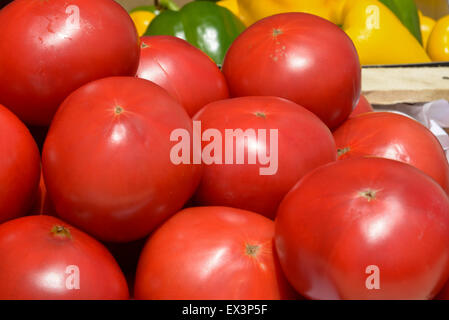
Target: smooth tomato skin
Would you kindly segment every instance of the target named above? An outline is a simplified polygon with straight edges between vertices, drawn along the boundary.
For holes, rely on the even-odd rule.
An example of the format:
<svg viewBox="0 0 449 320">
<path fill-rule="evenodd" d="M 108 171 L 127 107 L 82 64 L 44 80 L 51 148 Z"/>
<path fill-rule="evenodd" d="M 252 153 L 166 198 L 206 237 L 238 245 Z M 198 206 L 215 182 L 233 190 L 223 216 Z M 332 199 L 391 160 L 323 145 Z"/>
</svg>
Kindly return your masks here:
<svg viewBox="0 0 449 320">
<path fill-rule="evenodd" d="M 364 95 L 360 95 L 360 99 L 358 103 L 350 115 L 349 118 L 353 118 L 361 114 L 372 112 L 374 111 L 373 107 L 372 106 L 369 102 Z"/>
<path fill-rule="evenodd" d="M 252 25 L 238 37 L 228 51 L 223 64 L 223 71 L 228 82 L 231 96 L 278 96 L 288 99 L 305 107 L 317 115 L 331 129 L 335 129 L 348 118 L 359 98 L 361 87 L 361 68 L 356 50 L 352 42 L 341 29 L 332 23 L 316 16 L 303 13 L 285 13 L 266 18 Z"/>
<path fill-rule="evenodd" d="M 292 299 L 296 296 L 282 274 L 273 246 L 274 222 L 253 212 L 223 207 L 197 207 L 183 210 L 167 221 L 150 237 L 144 248 L 139 261 L 135 284 L 135 299 L 148 299 L 161 300 L 165 299 L 182 300 L 267 300 Z M 247 245 L 257 247 L 254 254 L 249 253 Z"/>
<path fill-rule="evenodd" d="M 256 212 L 273 219 L 279 204 L 283 198 L 302 176 L 317 167 L 336 160 L 336 150 L 332 135 L 327 127 L 315 115 L 299 105 L 284 99 L 275 97 L 243 97 L 215 102 L 208 105 L 195 115 L 194 120 L 201 121 L 201 128 L 203 133 L 208 129 L 215 129 L 221 132 L 223 139 L 223 164 L 208 164 L 203 167 L 203 177 L 194 198 L 197 204 L 212 206 L 228 206 Z M 254 140 L 249 147 L 245 143 L 245 164 L 236 164 L 236 142 L 233 150 L 226 150 L 225 143 L 226 129 L 254 129 L 256 133 L 258 129 L 265 129 L 267 134 L 266 142 Z M 261 175 L 260 168 L 266 168 L 270 165 L 263 165 L 257 157 L 257 164 L 249 164 L 247 154 L 257 156 L 258 152 L 268 155 L 271 147 L 271 129 L 277 130 L 278 159 L 277 170 L 270 175 Z M 225 153 L 232 151 L 234 156 L 233 164 L 225 164 Z M 206 140 L 203 144 L 203 149 L 210 143 Z M 272 162 L 274 165 L 276 158 L 273 154 Z"/>
<path fill-rule="evenodd" d="M 361 115 L 344 123 L 340 128 L 333 133 L 339 152 L 339 160 L 348 159 L 363 156 L 373 156 L 386 158 L 407 163 L 421 170 L 437 181 L 448 194 L 449 192 L 449 165 L 444 151 L 436 137 L 428 129 L 418 122 L 405 116 L 388 112 L 376 112 Z"/>
<path fill-rule="evenodd" d="M 287 278 L 299 293 L 311 299 L 431 299 L 437 294 L 449 276 L 449 199 L 437 183 L 417 169 L 401 162 L 379 158 L 360 158 L 335 162 L 317 169 L 302 179 L 282 202 L 277 215 L 275 241 L 281 264 Z M 371 265 L 379 268 L 380 288 L 371 290 L 366 287 L 368 277 L 373 273 L 366 270 Z M 374 196 L 362 195 L 370 190 Z"/>
<path fill-rule="evenodd" d="M 54 217 L 39 215 L 19 218 L 0 225 L 0 277 L 0 299 L 25 300 L 66 300 L 93 299 L 97 300 L 116 299 L 128 299 L 129 295 L 126 281 L 118 265 L 112 256 L 103 245 L 83 232 Z M 74 272 L 69 270 L 70 266 L 78 266 L 79 274 L 79 289 L 71 289 L 67 284 L 75 284 L 76 279 L 68 277 L 76 277 Z M 54 226 L 61 226 L 67 229 L 70 233 L 69 237 L 54 232 Z"/>
<path fill-rule="evenodd" d="M 36 144 L 27 128 L 14 114 L 4 107 L 0 105 L 0 185 L 0 223 L 12 219 L 22 216 L 28 213 L 35 200 L 39 182 L 40 166 L 40 155 Z"/>
<path fill-rule="evenodd" d="M 49 124 L 55 112 L 64 99 L 74 90 L 91 81 L 110 76 L 134 76 L 138 66 L 140 52 L 138 35 L 133 23 L 126 11 L 116 1 L 106 0 L 53 0 L 49 1 L 35 0 L 17 0 L 0 11 L 0 102 L 9 108 L 27 124 L 44 126 Z"/>
<path fill-rule="evenodd" d="M 181 103 L 191 117 L 208 103 L 229 98 L 229 94 L 227 84 L 224 76 L 216 65 L 207 55 L 184 40 L 175 37 L 167 36 L 146 36 L 141 38 L 142 45 L 141 50 L 140 64 L 137 73 L 137 77 L 149 80 L 159 85 L 168 91 L 175 99 Z"/>
<path fill-rule="evenodd" d="M 56 211 L 61 218 L 88 232 L 100 240 L 112 242 L 129 242 L 146 236 L 164 220 L 181 209 L 194 192 L 201 177 L 201 166 L 190 164 L 175 165 L 171 162 L 170 153 L 173 144 L 170 140 L 171 132 L 176 129 L 184 129 L 191 134 L 192 121 L 180 104 L 173 99 L 164 89 L 149 81 L 131 77 L 112 77 L 95 81 L 79 89 L 70 95 L 61 106 L 54 118 L 44 145 L 43 156 L 43 168 L 46 187 Z"/>
</svg>

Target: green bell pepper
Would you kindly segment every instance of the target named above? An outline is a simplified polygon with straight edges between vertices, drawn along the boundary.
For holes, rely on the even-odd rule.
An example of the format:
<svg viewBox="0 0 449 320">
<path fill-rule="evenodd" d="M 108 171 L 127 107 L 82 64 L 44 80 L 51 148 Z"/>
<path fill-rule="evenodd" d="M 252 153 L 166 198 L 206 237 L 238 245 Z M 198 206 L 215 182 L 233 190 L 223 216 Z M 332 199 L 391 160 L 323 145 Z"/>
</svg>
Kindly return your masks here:
<svg viewBox="0 0 449 320">
<path fill-rule="evenodd" d="M 380 0 L 383 4 L 387 6 L 401 21 L 419 42 L 422 44 L 422 36 L 420 27 L 420 23 L 417 6 L 413 0 Z"/>
<path fill-rule="evenodd" d="M 230 11 L 212 2 L 204 1 L 196 1 L 187 4 L 178 11 L 167 10 L 163 12 L 154 19 L 149 26 L 145 34 L 146 36 L 157 35 L 169 35 L 184 39 L 210 56 L 217 64 L 221 65 L 228 49 L 237 36 L 245 29 L 245 25 Z"/>
</svg>

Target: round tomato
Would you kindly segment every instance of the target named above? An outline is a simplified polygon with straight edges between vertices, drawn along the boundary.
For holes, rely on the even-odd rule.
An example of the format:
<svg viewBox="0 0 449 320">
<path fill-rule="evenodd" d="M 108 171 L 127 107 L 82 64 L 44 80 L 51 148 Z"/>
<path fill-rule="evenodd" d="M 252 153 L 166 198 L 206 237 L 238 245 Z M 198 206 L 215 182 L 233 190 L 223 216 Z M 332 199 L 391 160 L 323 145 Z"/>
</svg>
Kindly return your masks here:
<svg viewBox="0 0 449 320">
<path fill-rule="evenodd" d="M 224 207 L 197 207 L 183 210 L 170 219 L 151 236 L 144 248 L 138 264 L 135 286 L 135 298 L 159 300 L 169 299 L 206 300 L 224 299 L 229 300 L 270 300 L 295 298 L 295 295 L 281 272 L 278 260 L 273 250 L 274 222 L 255 213 Z"/>
<path fill-rule="evenodd" d="M 179 101 L 191 116 L 192 116 L 204 106 L 211 102 L 228 98 L 229 94 L 225 78 L 217 66 L 207 55 L 184 40 L 175 37 L 165 36 L 148 36 L 140 38 L 142 42 L 141 49 L 141 55 L 139 68 L 137 72 L 137 76 L 151 81 L 159 85 L 168 91 L 175 99 Z"/>
<path fill-rule="evenodd" d="M 232 96 L 277 96 L 286 98 L 303 106 L 315 113 L 332 129 L 336 128 L 347 119 L 359 99 L 361 84 L 361 70 L 356 50 L 349 37 L 339 28 L 334 24 L 319 17 L 304 13 L 285 13 L 266 18 L 251 26 L 238 37 L 230 48 L 224 60 L 223 69 Z"/>
<path fill-rule="evenodd" d="M 405 116 L 388 112 L 375 112 L 361 115 L 344 123 L 339 129 L 334 132 L 334 136 L 337 146 L 340 160 L 363 156 L 376 156 L 404 162 L 416 167 L 436 180 L 443 188 L 449 194 L 449 164 L 445 154 L 439 142 L 432 132 L 418 122 Z"/>
<path fill-rule="evenodd" d="M 374 110 L 372 106 L 369 102 L 364 95 L 361 95 L 358 103 L 353 111 L 349 117 L 349 118 L 353 118 L 361 114 L 366 113 L 373 112 Z"/>
<path fill-rule="evenodd" d="M 127 299 L 129 295 L 126 281 L 118 265 L 112 256 L 102 244 L 84 233 L 53 217 L 40 215 L 20 218 L 0 225 L 0 299 L 28 300 L 57 299 Z"/>
<path fill-rule="evenodd" d="M 409 165 L 396 161 L 379 158 L 359 158 L 335 162 L 317 169 L 302 179 L 283 201 L 277 214 L 275 243 L 282 267 L 288 279 L 298 292 L 311 299 L 429 299 L 436 295 L 449 277 L 449 199 L 439 185 L 426 175 Z"/>
<path fill-rule="evenodd" d="M 274 219 L 278 205 L 286 194 L 304 174 L 317 167 L 336 160 L 335 144 L 329 130 L 320 119 L 304 108 L 285 99 L 273 97 L 243 97 L 215 102 L 208 105 L 195 115 L 194 120 L 200 121 L 203 138 L 203 161 L 205 165 L 203 171 L 203 177 L 195 197 L 196 202 L 202 205 L 216 205 L 234 207 L 253 211 Z M 215 145 L 217 150 L 209 149 Z"/>
<path fill-rule="evenodd" d="M 172 131 L 181 129 L 188 133 L 192 130 L 191 120 L 184 109 L 162 88 L 147 80 L 129 77 L 113 77 L 94 81 L 77 90 L 66 99 L 55 116 L 46 139 L 43 152 L 43 167 L 46 186 L 53 204 L 59 216 L 102 240 L 114 242 L 126 242 L 139 239 L 147 235 L 164 220 L 179 210 L 195 191 L 201 177 L 201 166 L 190 164 L 175 165 L 171 160 L 170 154 L 172 145 L 171 138 Z"/>
<path fill-rule="evenodd" d="M 27 214 L 34 202 L 38 188 L 40 169 L 40 157 L 38 148 L 26 126 L 12 113 L 7 109 L 0 105 L 0 198 L 0 223 Z"/>
<path fill-rule="evenodd" d="M 52 118 L 59 105 L 72 91 L 93 80 L 109 76 L 134 76 L 139 62 L 139 39 L 132 20 L 124 9 L 116 1 L 106 0 L 53 0 L 49 1 L 35 0 L 17 0 L 0 11 L 0 101 L 28 124 L 39 125 L 49 125 Z"/>
</svg>

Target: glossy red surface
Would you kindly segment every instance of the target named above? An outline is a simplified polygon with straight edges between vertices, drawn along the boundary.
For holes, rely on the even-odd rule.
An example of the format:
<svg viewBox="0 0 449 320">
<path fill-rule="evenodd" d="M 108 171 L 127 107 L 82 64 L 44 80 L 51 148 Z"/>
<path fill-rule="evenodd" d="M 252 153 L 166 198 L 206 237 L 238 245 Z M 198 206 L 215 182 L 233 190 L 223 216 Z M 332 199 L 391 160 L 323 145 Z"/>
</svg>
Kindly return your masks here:
<svg viewBox="0 0 449 320">
<path fill-rule="evenodd" d="M 278 206 L 281 200 L 300 178 L 314 168 L 336 160 L 336 150 L 332 135 L 327 127 L 313 114 L 301 106 L 281 98 L 271 97 L 247 97 L 221 101 L 210 104 L 200 111 L 193 119 L 201 122 L 203 134 L 208 129 L 218 130 L 223 138 L 222 147 L 222 164 L 204 164 L 202 180 L 194 199 L 201 205 L 215 205 L 235 207 L 252 211 L 262 214 L 270 218 L 274 218 Z M 237 164 L 236 156 L 238 148 L 235 141 L 232 149 L 227 149 L 225 144 L 226 130 L 251 129 L 255 130 L 255 135 L 245 141 L 243 150 L 245 155 L 243 163 Z M 267 164 L 262 164 L 260 155 L 270 155 L 272 160 Z M 226 154 L 233 156 L 233 164 L 225 163 Z M 261 168 L 270 168 L 265 175 L 261 175 Z M 203 155 L 206 146 L 211 142 L 203 141 Z M 259 129 L 266 129 L 266 135 L 259 133 Z M 255 158 L 254 165 L 249 162 L 249 158 Z M 277 130 L 277 136 L 269 130 Z"/>
<path fill-rule="evenodd" d="M 363 156 L 373 156 L 386 158 L 407 163 L 421 170 L 436 180 L 443 188 L 449 194 L 449 164 L 445 154 L 439 142 L 432 132 L 418 122 L 405 116 L 393 113 L 385 112 L 378 112 L 374 113 L 368 113 L 349 120 L 337 130 L 333 133 L 339 152 L 339 160 Z"/>
<path fill-rule="evenodd" d="M 228 82 L 231 96 L 277 96 L 285 98 L 302 105 L 316 114 L 332 129 L 336 128 L 348 118 L 359 98 L 361 83 L 361 71 L 357 52 L 350 39 L 343 31 L 334 24 L 319 17 L 303 13 L 287 13 L 269 17 L 254 24 L 241 34 L 230 48 L 224 60 L 223 71 Z"/>
<path fill-rule="evenodd" d="M 43 167 L 46 186 L 53 204 L 59 216 L 104 241 L 119 242 L 133 241 L 148 235 L 151 231 L 167 218 L 182 208 L 195 190 L 201 177 L 201 166 L 190 164 L 175 165 L 171 162 L 170 151 L 174 143 L 170 141 L 172 131 L 179 128 L 191 133 L 192 127 L 191 120 L 184 109 L 164 90 L 150 81 L 129 77 L 113 77 L 98 80 L 82 87 L 69 96 L 58 111 L 50 128 L 43 150 Z"/>
<path fill-rule="evenodd" d="M 7 109 L 0 105 L 0 131 L 1 129 L 0 141 L 0 223 L 12 219 L 25 215 L 29 211 L 35 200 L 39 182 L 40 168 L 40 157 L 38 148 L 32 136 L 24 124 L 12 113 Z"/>
<path fill-rule="evenodd" d="M 401 162 L 378 158 L 361 158 L 336 162 L 320 168 L 303 178 L 284 200 L 279 209 L 276 222 L 276 246 L 285 275 L 298 292 L 311 299 L 431 299 L 437 294 L 449 276 L 449 199 L 439 185 L 420 171 Z M 372 265 L 378 268 L 379 289 L 373 289 L 372 284 Z"/>
<path fill-rule="evenodd" d="M 40 215 L 16 219 L 0 225 L 0 300 L 11 299 L 17 300 L 30 299 L 35 300 L 58 299 L 128 299 L 129 295 L 126 281 L 118 265 L 106 248 L 93 238 L 62 221 L 53 217 Z"/>
<path fill-rule="evenodd" d="M 49 1 L 37 0 L 17 0 L 0 11 L 0 102 L 9 108 L 25 122 L 34 125 L 49 125 L 54 114 L 61 103 L 72 91 L 91 81 L 109 76 L 134 76 L 138 66 L 140 52 L 138 35 L 133 23 L 127 12 L 116 1 L 106 0 L 53 0 Z"/>
<path fill-rule="evenodd" d="M 137 72 L 137 76 L 151 81 L 159 85 L 165 89 L 177 100 L 181 103 L 191 117 L 203 107 L 207 104 L 218 100 L 227 99 L 229 96 L 228 89 L 225 78 L 214 62 L 204 53 L 187 42 L 178 38 L 167 36 L 148 36 L 140 38 L 142 42 L 140 64 Z"/>
<path fill-rule="evenodd" d="M 360 95 L 360 99 L 358 103 L 354 109 L 349 117 L 349 118 L 353 118 L 359 115 L 364 113 L 373 112 L 374 110 L 370 103 L 369 102 L 364 95 Z"/>
<path fill-rule="evenodd" d="M 221 207 L 203 207 L 183 210 L 170 219 L 152 235 L 146 244 L 140 258 L 136 276 L 135 299 L 193 299 L 216 300 L 214 299 L 261 300 L 292 299 L 296 296 L 282 274 L 277 258 L 273 249 L 274 222 L 255 213 L 236 209 Z"/>
</svg>

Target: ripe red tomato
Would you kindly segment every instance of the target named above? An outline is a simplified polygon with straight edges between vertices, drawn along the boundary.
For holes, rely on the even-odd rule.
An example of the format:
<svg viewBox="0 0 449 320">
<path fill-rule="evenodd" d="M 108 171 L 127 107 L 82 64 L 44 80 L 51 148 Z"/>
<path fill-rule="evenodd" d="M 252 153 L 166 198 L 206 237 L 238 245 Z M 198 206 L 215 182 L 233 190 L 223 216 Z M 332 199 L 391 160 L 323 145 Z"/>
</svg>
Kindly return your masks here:
<svg viewBox="0 0 449 320">
<path fill-rule="evenodd" d="M 231 96 L 277 96 L 286 98 L 303 106 L 315 113 L 332 129 L 336 128 L 347 119 L 359 99 L 361 83 L 361 71 L 357 52 L 351 40 L 342 30 L 332 23 L 316 16 L 303 13 L 285 13 L 266 18 L 252 25 L 237 38 L 230 48 L 224 60 L 223 71 L 228 82 Z"/>
<path fill-rule="evenodd" d="M 7 109 L 0 105 L 0 185 L 0 223 L 12 219 L 25 215 L 30 209 L 35 199 L 39 183 L 40 165 L 40 158 L 39 151 L 30 133 L 24 124 L 12 113 Z"/>
<path fill-rule="evenodd" d="M 113 0 L 53 0 L 49 1 L 35 0 L 17 0 L 0 11 L 0 101 L 28 124 L 39 125 L 49 125 L 52 118 L 59 105 L 72 91 L 93 80 L 109 76 L 134 76 L 138 66 L 140 52 L 138 35 L 131 19 L 125 10 Z"/>
<path fill-rule="evenodd" d="M 340 160 L 363 156 L 376 156 L 404 162 L 416 167 L 436 180 L 443 188 L 449 194 L 449 164 L 445 155 L 444 151 L 436 137 L 425 127 L 416 121 L 405 116 L 388 112 L 377 112 L 361 115 L 344 123 L 339 129 L 334 132 L 334 136 L 337 146 Z"/>
<path fill-rule="evenodd" d="M 359 115 L 364 113 L 373 112 L 374 110 L 372 106 L 363 94 L 362 96 L 361 94 L 360 99 L 357 105 L 349 117 L 349 118 L 353 118 Z"/>
<path fill-rule="evenodd" d="M 228 98 L 229 94 L 225 78 L 219 69 L 211 59 L 201 51 L 183 40 L 175 37 L 165 36 L 147 36 L 141 38 L 141 55 L 139 68 L 137 72 L 137 76 L 154 82 L 168 91 L 173 97 L 179 101 L 191 116 L 192 116 L 204 106 L 211 102 Z"/>
<path fill-rule="evenodd" d="M 287 193 L 304 174 L 317 167 L 336 160 L 336 153 L 335 144 L 328 128 L 313 114 L 304 108 L 294 103 L 284 99 L 273 97 L 246 97 L 220 101 L 209 104 L 195 116 L 194 120 L 201 121 L 201 127 L 203 134 L 210 129 L 219 131 L 223 137 L 221 145 L 223 150 L 222 165 L 217 163 L 205 165 L 203 169 L 203 177 L 195 197 L 198 204 L 205 205 L 216 205 L 234 207 L 253 211 L 264 215 L 270 218 L 274 218 L 278 205 Z M 233 148 L 226 148 L 226 131 L 235 129 L 254 130 L 255 136 L 248 135 L 249 141 L 245 141 L 244 149 L 245 161 L 241 164 L 237 164 L 237 143 L 234 143 Z M 269 164 L 264 164 L 259 154 L 268 155 L 272 158 Z M 261 175 L 261 168 L 272 168 L 268 175 Z M 233 164 L 226 164 L 225 159 L 229 154 Z M 258 134 L 259 129 L 266 130 L 266 135 Z M 204 155 L 206 146 L 211 142 L 203 141 Z M 248 161 L 251 156 L 257 160 L 252 164 Z M 277 137 L 270 132 L 277 129 Z"/>
<path fill-rule="evenodd" d="M 244 300 L 270 300 L 295 298 L 295 296 L 280 270 L 279 264 L 273 248 L 274 222 L 260 215 L 247 211 L 223 207 L 197 207 L 183 210 L 170 219 L 153 234 L 145 245 L 138 264 L 135 286 L 135 299 L 213 300 L 217 299 Z"/>
<path fill-rule="evenodd" d="M 126 281 L 118 265 L 106 248 L 93 238 L 60 220 L 49 216 L 40 215 L 20 218 L 0 225 L 0 300 L 11 299 L 17 300 L 54 299 L 127 299 L 129 295 Z"/>
<path fill-rule="evenodd" d="M 147 235 L 164 220 L 179 210 L 195 191 L 201 177 L 201 166 L 190 164 L 175 165 L 171 162 L 170 155 L 172 144 L 170 137 L 172 131 L 179 128 L 191 133 L 192 127 L 191 120 L 184 109 L 164 90 L 150 81 L 129 77 L 113 77 L 98 80 L 86 85 L 72 93 L 63 103 L 55 116 L 46 139 L 43 152 L 43 170 L 48 193 L 59 216 L 104 241 L 119 242 L 126 242 L 138 239 Z"/>
<path fill-rule="evenodd" d="M 416 168 L 397 161 L 378 158 L 360 158 L 336 162 L 319 168 L 302 179 L 283 201 L 277 214 L 275 243 L 282 267 L 290 283 L 304 296 L 314 299 L 429 299 L 436 295 L 449 276 L 449 199 L 439 185 Z"/>
</svg>

